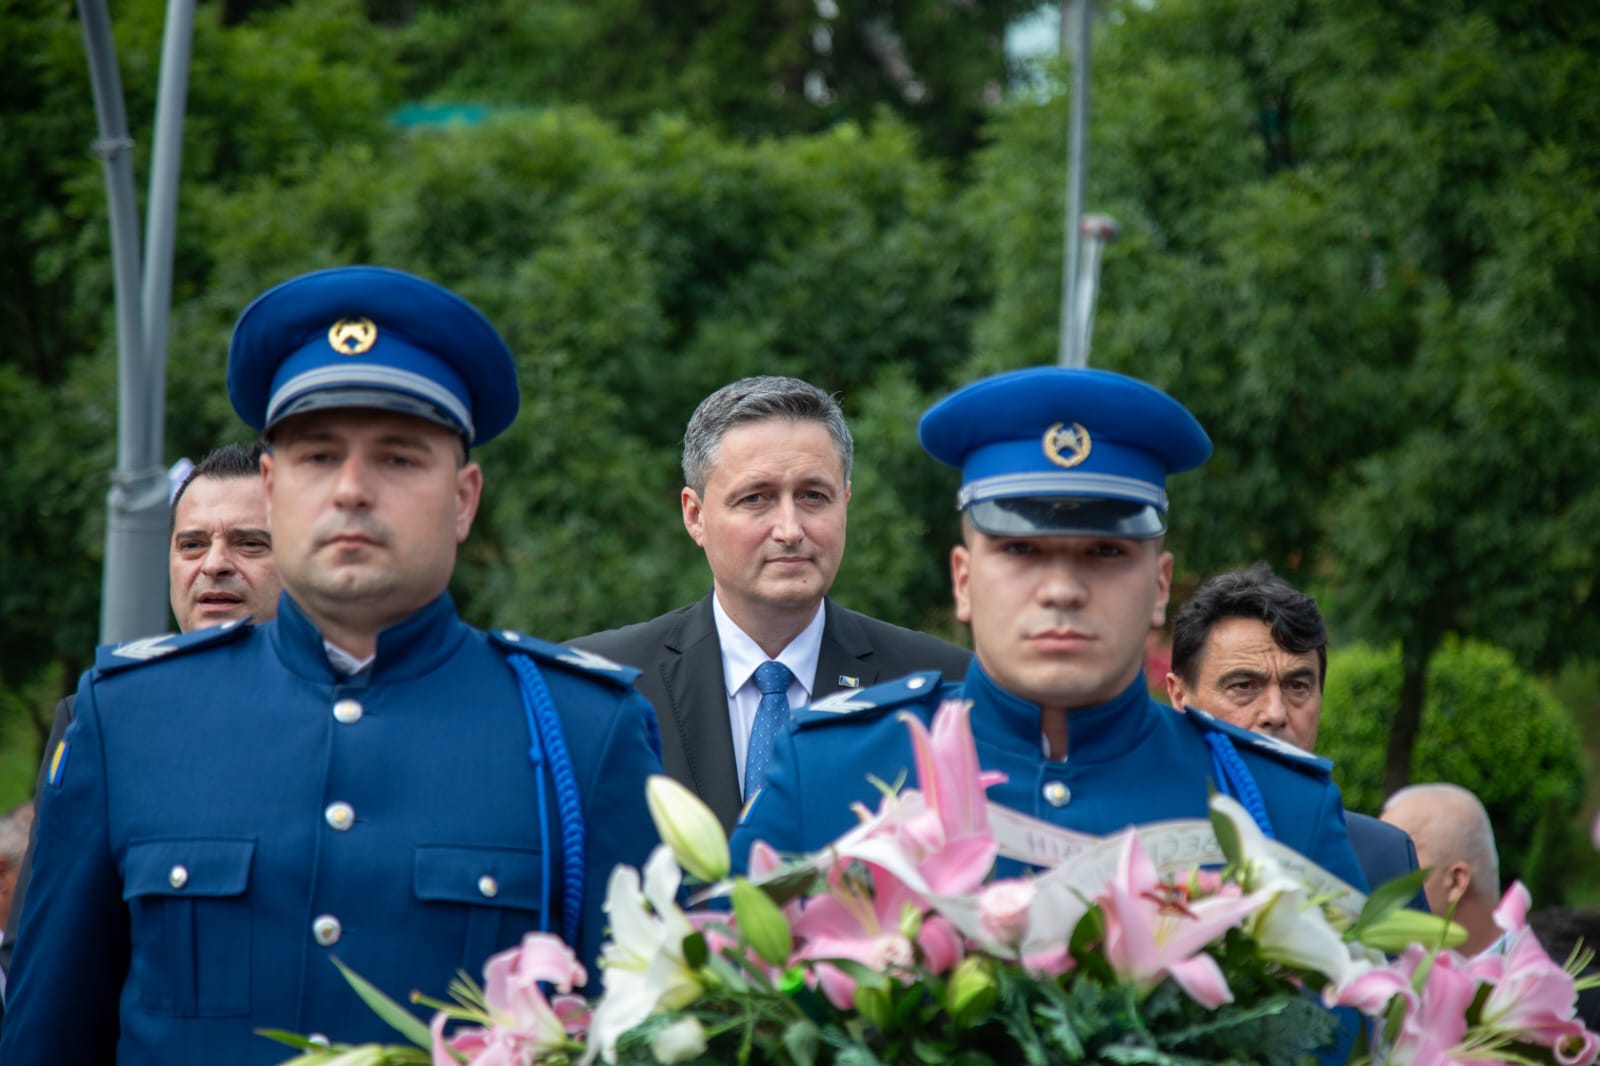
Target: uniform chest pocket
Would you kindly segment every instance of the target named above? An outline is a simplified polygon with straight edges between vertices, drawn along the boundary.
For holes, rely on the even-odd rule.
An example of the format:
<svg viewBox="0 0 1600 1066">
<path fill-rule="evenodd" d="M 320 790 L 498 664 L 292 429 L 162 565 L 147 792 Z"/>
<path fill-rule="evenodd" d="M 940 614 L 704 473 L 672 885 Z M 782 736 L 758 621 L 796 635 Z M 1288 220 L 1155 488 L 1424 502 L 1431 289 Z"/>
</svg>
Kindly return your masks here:
<svg viewBox="0 0 1600 1066">
<path fill-rule="evenodd" d="M 130 977 L 139 1007 L 152 1013 L 182 1017 L 221 1017 L 249 1013 L 252 936 L 248 898 L 255 843 L 253 839 L 187 838 L 132 841 L 127 850 L 123 897 L 130 911 L 132 950 Z"/>
<path fill-rule="evenodd" d="M 418 900 L 450 916 L 451 923 L 458 927 L 463 949 L 459 966 L 469 974 L 480 974 L 485 960 L 494 953 L 516 946 L 524 934 L 540 929 L 542 886 L 541 853 L 535 849 L 421 845 L 415 850 L 414 891 Z"/>
</svg>

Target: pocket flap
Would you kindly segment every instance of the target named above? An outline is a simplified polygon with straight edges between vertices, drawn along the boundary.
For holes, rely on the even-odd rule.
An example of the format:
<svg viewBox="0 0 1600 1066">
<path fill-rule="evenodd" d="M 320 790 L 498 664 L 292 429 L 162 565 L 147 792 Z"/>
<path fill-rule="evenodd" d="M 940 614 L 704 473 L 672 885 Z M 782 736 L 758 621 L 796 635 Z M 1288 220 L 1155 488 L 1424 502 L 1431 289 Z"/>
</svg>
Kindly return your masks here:
<svg viewBox="0 0 1600 1066">
<path fill-rule="evenodd" d="M 137 841 L 128 846 L 123 895 L 124 901 L 146 896 L 179 896 L 224 897 L 242 895 L 247 889 L 256 841 L 251 839 L 184 838 Z"/>
<path fill-rule="evenodd" d="M 414 890 L 419 899 L 512 908 L 537 912 L 540 908 L 541 884 L 540 853 L 535 850 L 434 845 L 419 845 L 415 854 Z"/>
</svg>

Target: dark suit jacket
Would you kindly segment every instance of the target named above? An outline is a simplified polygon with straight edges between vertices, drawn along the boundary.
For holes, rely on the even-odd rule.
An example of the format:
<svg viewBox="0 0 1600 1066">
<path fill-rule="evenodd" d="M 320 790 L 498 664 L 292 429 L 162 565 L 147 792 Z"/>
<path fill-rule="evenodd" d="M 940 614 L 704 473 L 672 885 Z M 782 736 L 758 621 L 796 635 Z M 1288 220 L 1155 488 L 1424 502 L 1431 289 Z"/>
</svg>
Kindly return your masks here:
<svg viewBox="0 0 1600 1066">
<path fill-rule="evenodd" d="M 635 685 L 657 711 L 666 773 L 693 789 L 731 831 L 742 802 L 711 594 L 702 600 L 645 622 L 576 638 L 567 643 L 643 670 Z M 809 687 L 814 700 L 848 687 L 865 687 L 921 670 L 941 670 L 948 681 L 964 678 L 971 652 L 930 635 L 909 630 L 845 609 L 828 599 L 816 676 Z"/>
<path fill-rule="evenodd" d="M 1389 881 L 1420 868 L 1414 844 L 1409 835 L 1398 827 L 1369 816 L 1346 810 L 1346 826 L 1349 839 L 1368 882 L 1370 890 L 1374 890 Z M 1427 913 L 1428 909 L 1426 898 L 1420 889 L 1409 906 Z"/>
</svg>

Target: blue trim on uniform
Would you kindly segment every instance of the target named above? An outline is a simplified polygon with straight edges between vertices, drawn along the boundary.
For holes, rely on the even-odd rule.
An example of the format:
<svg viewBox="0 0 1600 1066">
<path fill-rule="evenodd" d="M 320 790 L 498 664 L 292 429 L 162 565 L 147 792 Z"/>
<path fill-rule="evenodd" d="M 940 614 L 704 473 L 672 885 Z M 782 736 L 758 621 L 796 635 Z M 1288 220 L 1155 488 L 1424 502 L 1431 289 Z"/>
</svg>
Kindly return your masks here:
<svg viewBox="0 0 1600 1066">
<path fill-rule="evenodd" d="M 1256 782 L 1228 736 L 1208 731 L 1203 736 L 1210 750 L 1219 790 L 1240 802 L 1268 839 L 1277 839 L 1265 806 L 1264 799 Z"/>
<path fill-rule="evenodd" d="M 570 756 L 552 698 L 536 665 L 527 654 L 512 654 L 508 660 L 519 681 L 534 747 L 530 747 L 530 758 L 535 758 L 537 746 L 542 739 L 545 759 L 535 763 L 536 768 L 547 762 L 554 783 L 561 826 L 563 871 L 562 936 L 567 943 L 576 948 L 583 909 L 585 836 L 580 797 Z M 543 837 L 548 824 L 541 811 L 541 850 L 548 856 L 549 848 Z M 547 869 L 544 890 L 548 893 L 549 879 Z M 545 791 L 540 787 L 541 802 Z"/>
<path fill-rule="evenodd" d="M 537 801 L 537 816 L 540 838 L 540 903 L 539 928 L 541 932 L 549 932 L 551 917 L 551 849 L 548 844 L 547 764 L 540 738 L 540 732 L 529 691 L 516 665 L 516 656 L 511 656 L 509 661 L 518 679 L 518 687 L 529 733 L 529 760 L 534 770 Z"/>
</svg>

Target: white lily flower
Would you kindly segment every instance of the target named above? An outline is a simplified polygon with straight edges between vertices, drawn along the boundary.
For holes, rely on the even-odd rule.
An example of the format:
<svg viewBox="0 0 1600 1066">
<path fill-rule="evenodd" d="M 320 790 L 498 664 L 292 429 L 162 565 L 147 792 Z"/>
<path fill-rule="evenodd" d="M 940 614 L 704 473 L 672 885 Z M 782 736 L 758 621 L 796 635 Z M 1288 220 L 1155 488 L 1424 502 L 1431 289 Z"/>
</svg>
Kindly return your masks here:
<svg viewBox="0 0 1600 1066">
<path fill-rule="evenodd" d="M 638 871 L 621 865 L 612 871 L 605 905 L 612 933 L 601 954 L 604 992 L 592 1015 L 584 1064 L 592 1063 L 597 1056 L 615 1063 L 617 1044 L 623 1034 L 659 1010 L 676 1010 L 695 1000 L 703 990 L 695 970 L 686 963 L 682 942 L 695 930 L 675 901 L 682 874 L 667 846 L 658 846 L 646 862 L 642 887 Z"/>
<path fill-rule="evenodd" d="M 1358 956 L 1329 922 L 1321 906 L 1312 901 L 1306 883 L 1284 868 L 1272 854 L 1266 837 L 1244 807 L 1231 797 L 1218 794 L 1211 798 L 1211 809 L 1231 821 L 1240 846 L 1241 880 L 1247 890 L 1268 895 L 1269 901 L 1245 921 L 1244 928 L 1257 942 L 1263 957 L 1283 964 L 1322 973 L 1339 986 L 1371 967 L 1369 960 Z"/>
</svg>

